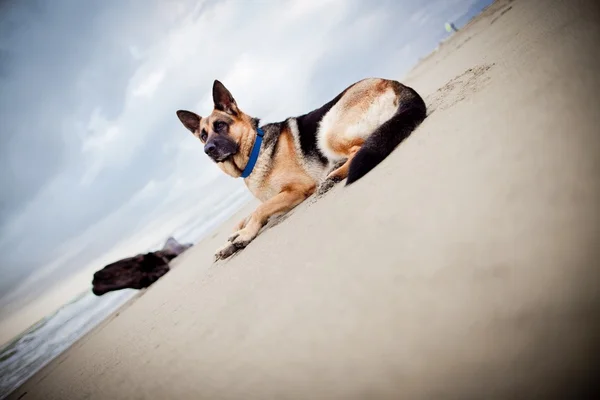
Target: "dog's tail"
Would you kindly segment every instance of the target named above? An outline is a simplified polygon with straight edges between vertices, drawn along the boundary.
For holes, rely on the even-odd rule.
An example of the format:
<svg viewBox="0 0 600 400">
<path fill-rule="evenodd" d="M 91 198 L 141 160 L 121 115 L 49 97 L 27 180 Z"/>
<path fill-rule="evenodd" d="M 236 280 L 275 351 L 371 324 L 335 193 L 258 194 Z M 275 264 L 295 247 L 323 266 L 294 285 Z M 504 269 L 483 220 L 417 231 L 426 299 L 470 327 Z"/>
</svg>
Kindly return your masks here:
<svg viewBox="0 0 600 400">
<path fill-rule="evenodd" d="M 412 132 L 426 117 L 426 107 L 425 103 L 419 94 L 411 88 L 404 86 L 399 108 L 393 116 L 373 132 L 366 140 L 363 145 L 352 160 L 350 164 L 346 185 L 353 183 L 365 175 L 387 157 L 403 140 L 409 136 Z"/>
</svg>

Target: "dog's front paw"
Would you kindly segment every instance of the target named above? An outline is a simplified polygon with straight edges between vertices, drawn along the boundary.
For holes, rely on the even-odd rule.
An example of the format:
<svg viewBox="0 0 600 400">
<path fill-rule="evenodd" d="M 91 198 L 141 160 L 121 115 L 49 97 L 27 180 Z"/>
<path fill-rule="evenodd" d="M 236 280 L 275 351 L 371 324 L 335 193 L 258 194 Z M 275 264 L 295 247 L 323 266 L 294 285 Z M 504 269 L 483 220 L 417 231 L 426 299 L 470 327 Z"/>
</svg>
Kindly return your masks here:
<svg viewBox="0 0 600 400">
<path fill-rule="evenodd" d="M 223 260 L 229 257 L 235 253 L 238 249 L 232 243 L 228 242 L 224 245 L 224 246 L 217 250 L 214 255 L 214 262 L 216 262 L 220 260 Z"/>
<path fill-rule="evenodd" d="M 228 242 L 215 253 L 215 261 L 225 259 L 229 257 L 245 247 L 253 240 L 256 235 L 244 228 L 234 233 L 228 238 Z"/>
</svg>

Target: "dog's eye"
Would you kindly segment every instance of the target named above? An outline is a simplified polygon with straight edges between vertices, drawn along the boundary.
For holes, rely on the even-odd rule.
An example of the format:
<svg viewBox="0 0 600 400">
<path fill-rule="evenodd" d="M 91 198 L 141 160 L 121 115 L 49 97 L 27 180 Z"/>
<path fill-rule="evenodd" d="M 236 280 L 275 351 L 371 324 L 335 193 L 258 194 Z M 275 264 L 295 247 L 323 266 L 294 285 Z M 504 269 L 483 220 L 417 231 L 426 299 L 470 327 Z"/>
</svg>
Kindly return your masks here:
<svg viewBox="0 0 600 400">
<path fill-rule="evenodd" d="M 206 141 L 208 135 L 207 134 L 205 130 L 202 130 L 200 136 L 200 138 L 203 142 Z"/>
<path fill-rule="evenodd" d="M 227 124 L 221 121 L 216 121 L 214 124 L 214 130 L 218 132 L 224 131 L 223 130 L 226 128 Z"/>
</svg>

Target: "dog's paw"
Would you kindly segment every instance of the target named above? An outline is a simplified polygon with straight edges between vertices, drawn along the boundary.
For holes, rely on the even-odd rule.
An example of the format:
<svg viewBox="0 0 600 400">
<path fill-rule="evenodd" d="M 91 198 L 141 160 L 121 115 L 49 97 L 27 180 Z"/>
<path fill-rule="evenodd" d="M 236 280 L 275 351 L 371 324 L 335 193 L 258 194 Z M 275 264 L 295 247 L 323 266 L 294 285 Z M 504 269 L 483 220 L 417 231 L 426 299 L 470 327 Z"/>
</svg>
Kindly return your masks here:
<svg viewBox="0 0 600 400">
<path fill-rule="evenodd" d="M 239 251 L 244 248 L 253 240 L 256 235 L 244 228 L 240 230 L 235 232 L 229 236 L 228 241 L 225 245 L 216 251 L 215 256 L 215 261 L 222 260 L 228 258 Z"/>
<path fill-rule="evenodd" d="M 228 242 L 227 243 L 227 244 L 222 247 L 215 252 L 214 258 L 214 262 L 228 258 L 239 250 L 232 243 Z"/>
<path fill-rule="evenodd" d="M 328 177 L 320 184 L 316 192 L 317 197 L 320 197 L 324 195 L 328 192 L 338 183 L 342 181 L 343 180 L 337 177 Z"/>
</svg>

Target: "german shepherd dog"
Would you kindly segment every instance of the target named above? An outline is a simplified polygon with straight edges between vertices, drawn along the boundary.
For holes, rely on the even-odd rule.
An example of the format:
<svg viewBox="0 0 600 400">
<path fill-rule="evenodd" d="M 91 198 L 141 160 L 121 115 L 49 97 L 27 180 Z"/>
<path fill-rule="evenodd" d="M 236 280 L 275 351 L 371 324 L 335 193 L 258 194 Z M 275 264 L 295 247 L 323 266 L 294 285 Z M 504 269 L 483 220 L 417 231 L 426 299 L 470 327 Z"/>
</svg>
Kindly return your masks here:
<svg viewBox="0 0 600 400">
<path fill-rule="evenodd" d="M 281 122 L 260 125 L 259 119 L 245 114 L 238 106 L 230 91 L 218 80 L 214 81 L 212 92 L 214 108 L 210 116 L 202 117 L 191 111 L 178 110 L 176 114 L 183 125 L 203 143 L 205 152 L 223 172 L 233 177 L 242 177 L 251 193 L 262 202 L 251 215 L 239 222 L 226 244 L 215 253 L 215 261 L 227 258 L 249 244 L 272 216 L 285 214 L 316 192 L 323 194 L 336 183 L 346 178 L 347 186 L 365 175 L 391 153 L 426 117 L 426 106 L 420 95 L 413 89 L 397 81 L 377 78 L 367 78 L 354 83 L 330 101 L 321 107 L 301 116 L 288 118 Z"/>
</svg>

